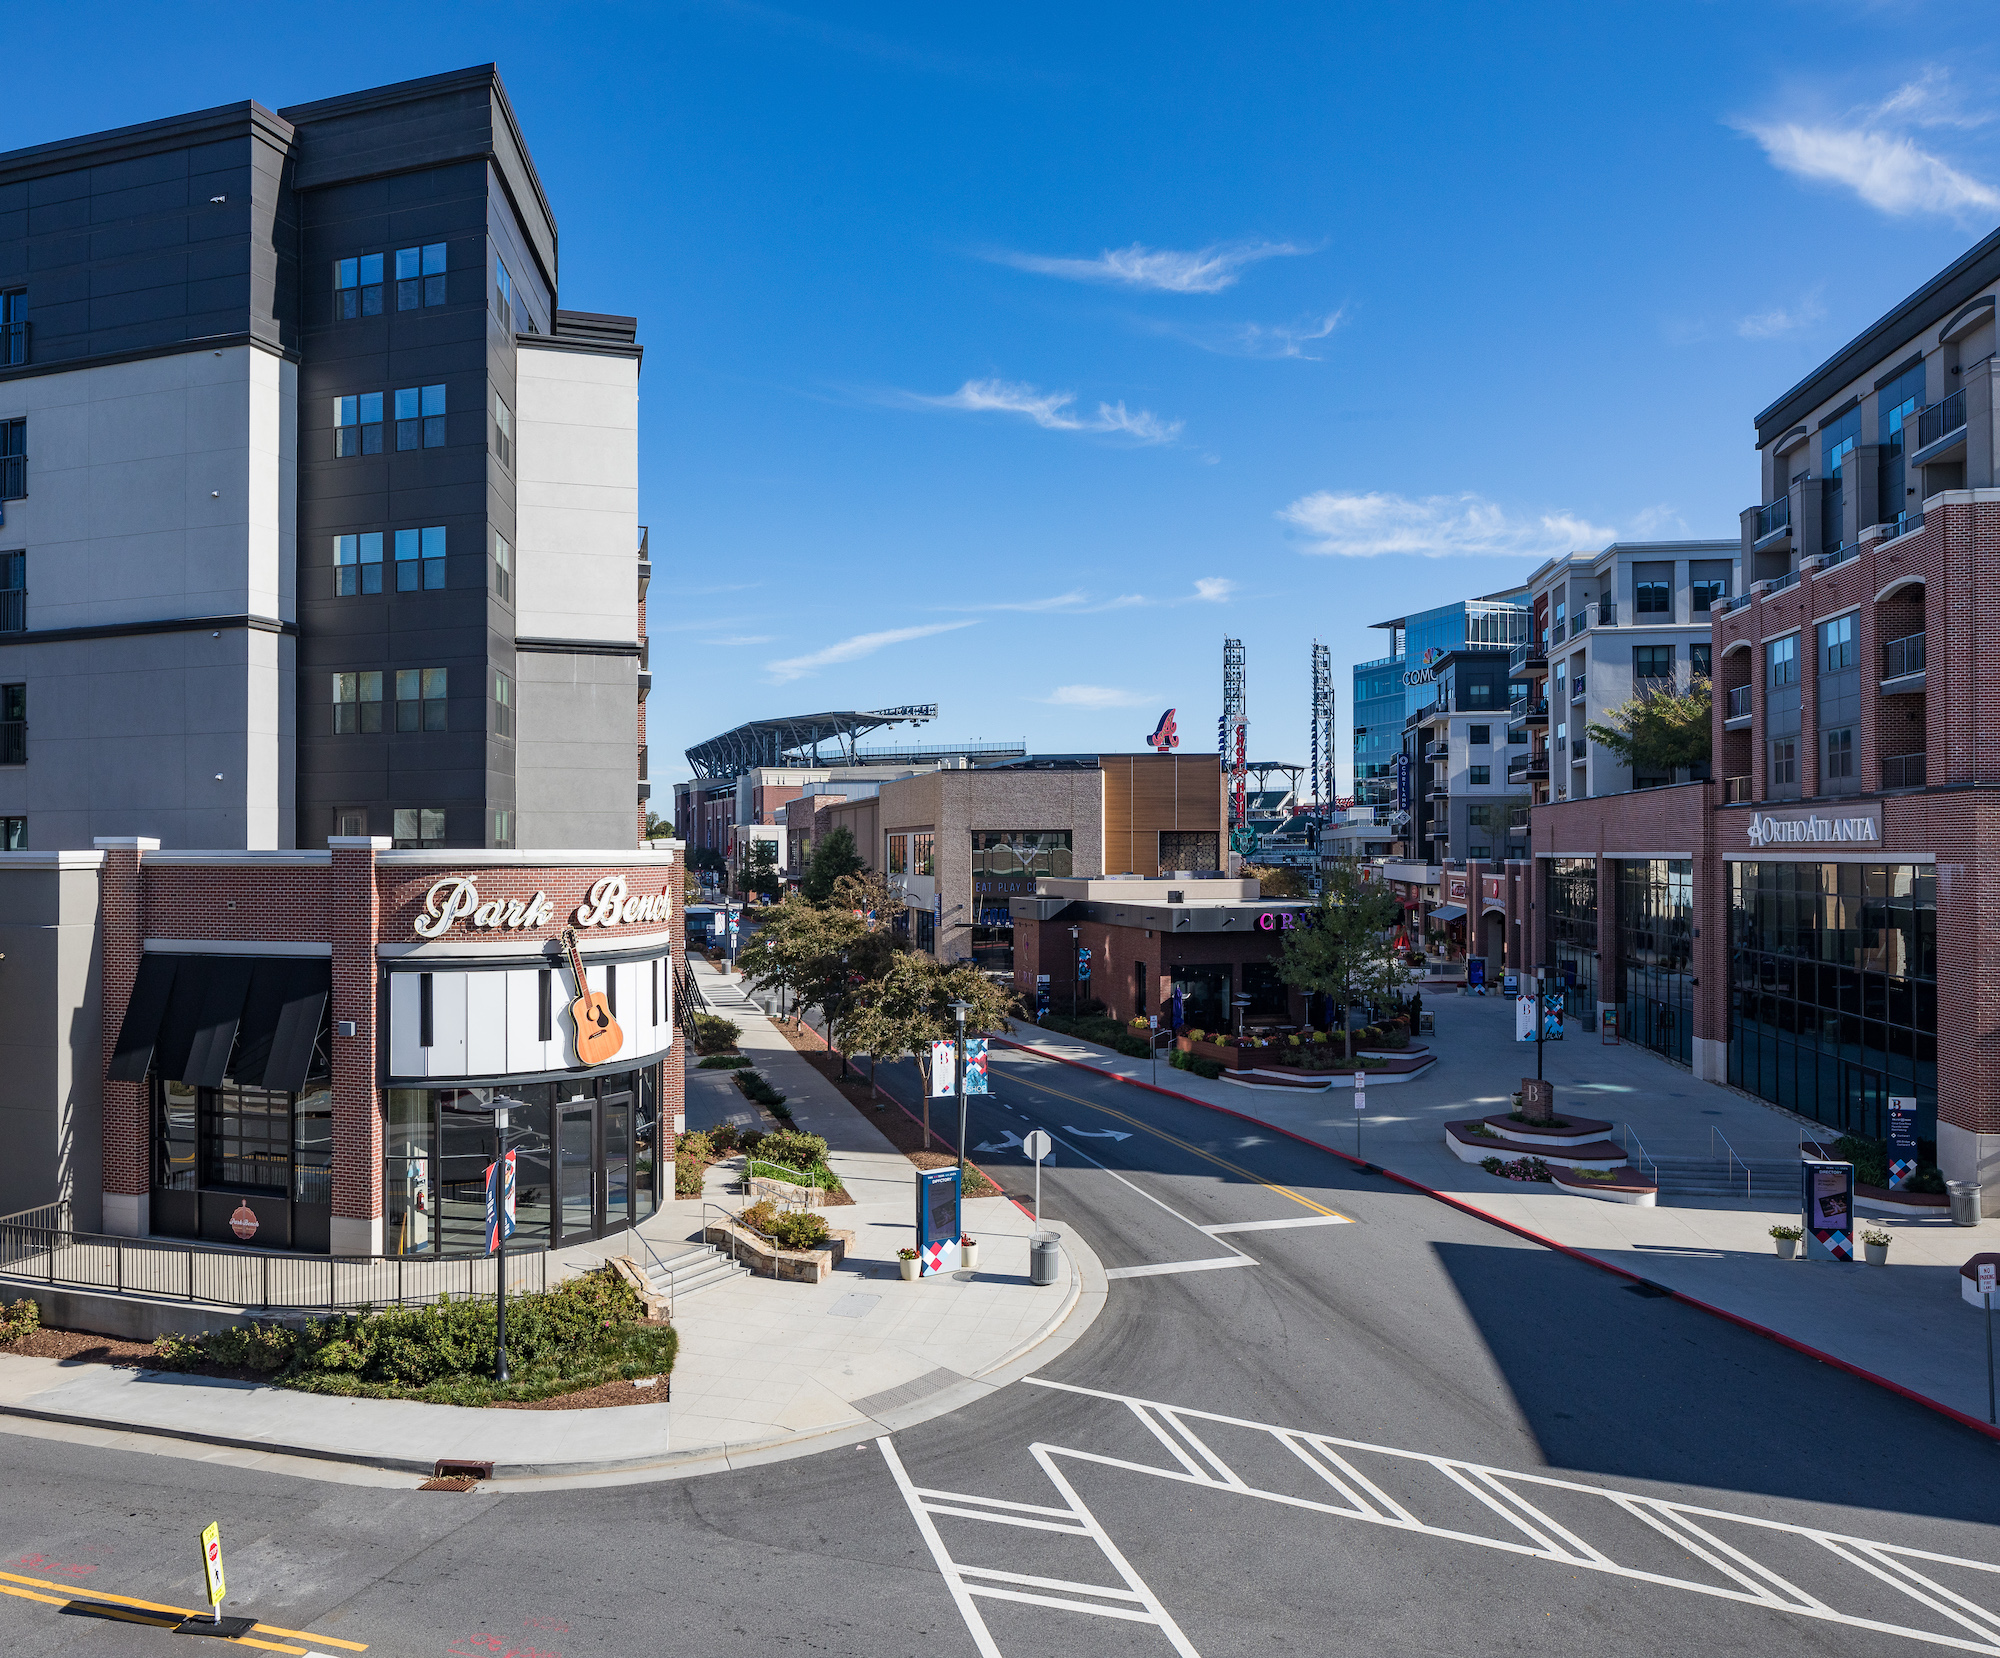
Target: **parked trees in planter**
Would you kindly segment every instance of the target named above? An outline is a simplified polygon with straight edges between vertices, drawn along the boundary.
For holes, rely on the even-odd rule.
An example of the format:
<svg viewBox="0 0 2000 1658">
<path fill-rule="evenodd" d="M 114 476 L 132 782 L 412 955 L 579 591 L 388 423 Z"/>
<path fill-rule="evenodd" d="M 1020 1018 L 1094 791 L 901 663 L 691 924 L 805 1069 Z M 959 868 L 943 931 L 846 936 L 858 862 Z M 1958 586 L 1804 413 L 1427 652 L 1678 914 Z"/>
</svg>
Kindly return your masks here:
<svg viewBox="0 0 2000 1658">
<path fill-rule="evenodd" d="M 1404 973 L 1391 944 L 1392 930 L 1402 917 L 1399 900 L 1385 883 L 1364 881 L 1359 858 L 1339 859 L 1324 876 L 1317 908 L 1300 916 L 1301 925 L 1284 934 L 1276 969 L 1280 979 L 1306 993 L 1319 992 L 1341 1005 L 1387 997 L 1403 983 Z M 1353 1032 L 1342 1030 L 1344 1058 L 1353 1059 Z"/>
</svg>

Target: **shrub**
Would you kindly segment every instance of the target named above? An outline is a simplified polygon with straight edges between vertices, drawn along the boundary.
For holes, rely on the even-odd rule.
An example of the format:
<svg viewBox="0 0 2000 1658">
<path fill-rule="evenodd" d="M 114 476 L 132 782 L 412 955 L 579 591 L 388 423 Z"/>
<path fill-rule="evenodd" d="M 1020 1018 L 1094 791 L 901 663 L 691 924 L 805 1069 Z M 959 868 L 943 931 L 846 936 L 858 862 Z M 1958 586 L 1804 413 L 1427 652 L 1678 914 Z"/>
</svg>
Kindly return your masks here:
<svg viewBox="0 0 2000 1658">
<path fill-rule="evenodd" d="M 709 1145 L 711 1155 L 718 1157 L 726 1156 L 738 1149 L 739 1127 L 732 1123 L 723 1123 L 703 1132 Z"/>
<path fill-rule="evenodd" d="M 1887 1248 L 1893 1241 L 1893 1235 L 1885 1231 L 1877 1229 L 1870 1229 L 1863 1232 L 1862 1239 L 1864 1244 L 1876 1247 Z"/>
<path fill-rule="evenodd" d="M 8 1343 L 29 1335 L 39 1327 L 40 1319 L 38 1303 L 25 1298 L 10 1305 L 0 1304 L 0 1344 Z"/>
<path fill-rule="evenodd" d="M 755 1062 L 750 1056 L 738 1054 L 723 1054 L 706 1057 L 699 1060 L 697 1068 L 708 1069 L 738 1069 L 752 1066 Z"/>
<path fill-rule="evenodd" d="M 1523 1157 L 1504 1163 L 1497 1155 L 1483 1159 L 1480 1166 L 1490 1174 L 1511 1180 L 1527 1182 L 1552 1182 L 1552 1176 L 1545 1162 L 1541 1158 Z"/>
<path fill-rule="evenodd" d="M 772 1199 L 765 1199 L 745 1207 L 740 1213 L 738 1218 L 741 1223 L 760 1233 L 770 1234 L 780 1213 L 776 1204 Z"/>
<path fill-rule="evenodd" d="M 765 1131 L 753 1128 L 735 1129 L 737 1147 L 747 1154 L 754 1154 L 766 1138 Z"/>
<path fill-rule="evenodd" d="M 740 1027 L 733 1022 L 714 1014 L 696 1013 L 690 1022 L 689 1028 L 697 1053 L 704 1055 L 720 1054 L 734 1047 L 740 1036 Z"/>
<path fill-rule="evenodd" d="M 701 1162 L 711 1161 L 715 1154 L 712 1138 L 712 1131 L 695 1131 L 681 1133 L 676 1140 L 676 1156 L 684 1154 Z"/>
<path fill-rule="evenodd" d="M 795 1129 L 783 1129 L 764 1136 L 756 1152 L 760 1159 L 802 1170 L 810 1170 L 823 1165 L 828 1154 L 828 1143 L 823 1137 Z"/>
<path fill-rule="evenodd" d="M 1771 1226 L 1768 1231 L 1772 1238 L 1781 1241 L 1798 1241 L 1804 1236 L 1802 1227 L 1779 1224 Z"/>
<path fill-rule="evenodd" d="M 1171 1058 L 1172 1066 L 1212 1080 L 1221 1077 L 1223 1067 L 1219 1062 L 1193 1055 L 1183 1053 L 1176 1049 Z"/>
<path fill-rule="evenodd" d="M 732 1078 L 747 1098 L 776 1112 L 785 1104 L 786 1096 L 772 1087 L 761 1074 L 753 1070 L 740 1070 L 732 1073 Z"/>
<path fill-rule="evenodd" d="M 807 1250 L 820 1248 L 826 1241 L 828 1233 L 827 1223 L 820 1215 L 807 1211 L 794 1211 L 778 1215 L 768 1229 L 776 1241 L 786 1249 Z"/>
<path fill-rule="evenodd" d="M 703 1195 L 705 1188 L 705 1167 L 703 1163 L 687 1154 L 677 1150 L 675 1158 L 675 1197 L 680 1198 L 696 1198 Z"/>
</svg>

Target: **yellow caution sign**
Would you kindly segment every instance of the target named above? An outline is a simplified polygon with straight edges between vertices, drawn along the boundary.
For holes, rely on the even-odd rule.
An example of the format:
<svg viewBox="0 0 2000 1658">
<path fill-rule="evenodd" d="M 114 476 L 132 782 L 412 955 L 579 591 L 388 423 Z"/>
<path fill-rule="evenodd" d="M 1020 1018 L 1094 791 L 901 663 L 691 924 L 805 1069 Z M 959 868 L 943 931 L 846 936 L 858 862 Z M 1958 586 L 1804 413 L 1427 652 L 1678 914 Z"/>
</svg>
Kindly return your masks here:
<svg viewBox="0 0 2000 1658">
<path fill-rule="evenodd" d="M 209 1602 L 212 1608 L 219 1607 L 225 1597 L 226 1590 L 219 1537 L 219 1523 L 210 1523 L 201 1533 L 202 1556 Z"/>
</svg>

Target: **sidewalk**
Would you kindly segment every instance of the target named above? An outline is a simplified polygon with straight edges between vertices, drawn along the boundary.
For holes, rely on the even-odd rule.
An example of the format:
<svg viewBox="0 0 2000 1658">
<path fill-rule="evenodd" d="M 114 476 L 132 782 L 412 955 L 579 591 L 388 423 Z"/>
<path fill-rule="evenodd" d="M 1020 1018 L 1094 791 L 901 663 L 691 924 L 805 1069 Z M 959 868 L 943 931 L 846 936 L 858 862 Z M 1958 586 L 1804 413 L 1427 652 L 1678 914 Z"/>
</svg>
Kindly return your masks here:
<svg viewBox="0 0 2000 1658">
<path fill-rule="evenodd" d="M 1004 1197 L 968 1201 L 963 1224 L 981 1243 L 980 1271 L 903 1283 L 896 1252 L 914 1240 L 914 1167 L 795 1051 L 758 1008 L 707 964 L 695 964 L 706 997 L 742 1028 L 741 1047 L 787 1098 L 799 1127 L 829 1140 L 829 1162 L 857 1203 L 824 1211 L 831 1225 L 856 1234 L 852 1251 L 825 1284 L 805 1285 L 743 1275 L 684 1299 L 673 1311 L 681 1339 L 669 1403 L 574 1411 L 477 1410 L 412 1402 L 332 1398 L 255 1384 L 0 1355 L 0 1417 L 60 1424 L 68 1437 L 211 1458 L 215 1448 L 428 1475 L 440 1457 L 495 1462 L 497 1478 L 536 1486 L 598 1477 L 661 1478 L 828 1448 L 957 1410 L 1045 1363 L 1079 1337 L 1103 1308 L 1107 1280 L 1084 1239 L 1065 1236 L 1069 1282 L 1037 1289 L 1028 1283 L 1029 1217 Z M 689 1126 L 754 1111 L 722 1072 L 689 1071 Z M 667 1203 L 638 1229 L 657 1248 L 700 1236 L 703 1199 Z M 629 1247 L 623 1236 L 563 1252 L 560 1265 L 579 1271 Z M 709 1200 L 740 1209 L 743 1199 L 723 1193 L 727 1174 L 711 1170 Z"/>
<path fill-rule="evenodd" d="M 1535 1075 L 1535 1049 L 1513 1041 L 1513 1004 L 1500 997 L 1426 996 L 1437 1029 L 1427 1039 L 1440 1061 L 1404 1087 L 1369 1090 L 1359 1143 L 1360 1157 L 1492 1217 L 1736 1316 L 1985 1422 L 1987 1387 L 1984 1315 L 1960 1300 L 1958 1266 L 1975 1253 L 2000 1250 L 2000 1218 L 1966 1229 L 1941 1220 L 1862 1219 L 1894 1236 L 1887 1268 L 1779 1261 L 1767 1228 L 1799 1222 L 1797 1207 L 1779 1200 L 1661 1195 L 1657 1209 L 1629 1207 L 1490 1176 L 1445 1149 L 1444 1122 L 1505 1110 L 1523 1075 Z M 1596 1032 L 1543 1047 L 1544 1072 L 1556 1085 L 1557 1108 L 1614 1122 L 1613 1140 L 1629 1131 L 1651 1156 L 1725 1159 L 1717 1135 L 1743 1160 L 1796 1160 L 1800 1131 L 1828 1132 L 1741 1092 L 1705 1083 L 1642 1047 L 1603 1045 Z M 1288 1094 L 1246 1089 L 1162 1066 L 1159 1087 L 1353 1156 L 1357 1145 L 1351 1088 Z M 1016 1023 L 1018 1045 L 1144 1084 L 1153 1078 L 1148 1062 Z"/>
</svg>

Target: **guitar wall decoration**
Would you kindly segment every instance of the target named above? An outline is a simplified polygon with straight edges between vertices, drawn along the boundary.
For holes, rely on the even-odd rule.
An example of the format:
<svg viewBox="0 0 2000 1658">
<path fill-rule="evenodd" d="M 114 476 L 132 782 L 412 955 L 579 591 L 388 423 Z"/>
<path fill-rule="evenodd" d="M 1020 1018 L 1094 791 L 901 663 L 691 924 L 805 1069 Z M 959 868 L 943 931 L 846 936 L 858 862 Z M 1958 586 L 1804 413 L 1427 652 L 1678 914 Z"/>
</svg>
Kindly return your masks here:
<svg viewBox="0 0 2000 1658">
<path fill-rule="evenodd" d="M 622 1031 L 612 1014 L 606 994 L 590 987 L 577 946 L 574 928 L 565 928 L 562 937 L 578 992 L 570 1007 L 575 1030 L 575 1048 L 579 1062 L 587 1066 L 608 1062 L 616 1056 L 623 1043 Z"/>
</svg>

